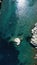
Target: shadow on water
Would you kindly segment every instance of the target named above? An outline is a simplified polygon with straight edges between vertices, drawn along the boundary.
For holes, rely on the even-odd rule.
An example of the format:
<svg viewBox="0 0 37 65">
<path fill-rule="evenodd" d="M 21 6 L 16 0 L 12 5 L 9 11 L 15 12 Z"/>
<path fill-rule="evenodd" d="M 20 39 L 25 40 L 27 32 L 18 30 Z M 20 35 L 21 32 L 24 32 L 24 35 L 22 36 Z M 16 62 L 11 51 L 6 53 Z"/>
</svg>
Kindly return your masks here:
<svg viewBox="0 0 37 65">
<path fill-rule="evenodd" d="M 19 62 L 18 57 L 19 51 L 17 50 L 16 49 L 12 43 L 11 41 L 10 43 L 6 40 L 0 39 L 0 55 L 2 55 L 1 59 L 2 58 L 1 60 L 0 58 L 0 65 L 17 65 Z"/>
<path fill-rule="evenodd" d="M 35 48 L 35 46 L 34 45 L 30 43 L 31 39 L 32 36 L 28 36 L 25 38 L 27 42 L 29 42 L 30 45 Z"/>
</svg>

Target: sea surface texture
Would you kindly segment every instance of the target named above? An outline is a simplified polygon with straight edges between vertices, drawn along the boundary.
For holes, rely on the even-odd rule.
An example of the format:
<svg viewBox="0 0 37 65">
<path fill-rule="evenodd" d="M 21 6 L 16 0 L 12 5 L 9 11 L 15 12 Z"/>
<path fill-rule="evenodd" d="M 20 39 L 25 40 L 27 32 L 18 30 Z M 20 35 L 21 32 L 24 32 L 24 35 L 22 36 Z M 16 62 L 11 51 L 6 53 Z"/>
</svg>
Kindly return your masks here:
<svg viewBox="0 0 37 65">
<path fill-rule="evenodd" d="M 31 45 L 30 44 L 30 38 L 32 34 L 31 35 L 31 30 L 34 26 L 34 25 L 37 21 L 37 0 L 3 0 L 2 3 L 0 11 L 1 12 L 0 17 L 0 65 L 34 65 L 36 62 L 34 58 L 35 52 L 35 50 L 33 46 Z M 23 37 L 23 39 L 20 44 L 19 46 L 15 45 L 15 43 L 13 42 L 9 42 L 10 39 L 14 37 L 19 37 L 19 35 L 22 39 Z"/>
</svg>

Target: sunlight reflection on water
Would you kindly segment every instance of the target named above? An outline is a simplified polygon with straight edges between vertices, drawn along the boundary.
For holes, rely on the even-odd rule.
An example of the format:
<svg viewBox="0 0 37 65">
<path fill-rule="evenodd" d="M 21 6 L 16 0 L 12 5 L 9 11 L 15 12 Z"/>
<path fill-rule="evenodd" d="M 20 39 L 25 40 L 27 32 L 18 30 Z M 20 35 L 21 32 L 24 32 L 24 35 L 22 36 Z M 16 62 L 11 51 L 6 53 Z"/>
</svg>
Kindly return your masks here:
<svg viewBox="0 0 37 65">
<path fill-rule="evenodd" d="M 20 16 L 23 12 L 24 10 L 25 12 L 28 5 L 28 1 L 26 0 L 16 0 L 17 4 L 17 11 Z"/>
</svg>

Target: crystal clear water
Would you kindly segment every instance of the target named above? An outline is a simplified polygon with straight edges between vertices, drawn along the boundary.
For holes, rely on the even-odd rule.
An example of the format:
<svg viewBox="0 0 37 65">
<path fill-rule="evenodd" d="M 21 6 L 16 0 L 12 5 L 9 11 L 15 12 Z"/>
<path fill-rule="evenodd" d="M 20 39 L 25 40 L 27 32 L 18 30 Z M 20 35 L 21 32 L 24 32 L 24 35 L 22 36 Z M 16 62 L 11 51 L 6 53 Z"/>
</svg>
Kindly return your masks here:
<svg viewBox="0 0 37 65">
<path fill-rule="evenodd" d="M 24 37 L 23 41 L 21 42 L 20 46 L 16 46 L 16 48 L 19 52 L 18 57 L 17 57 L 19 61 L 19 63 L 15 64 L 12 64 L 13 63 L 12 59 L 11 62 L 12 60 L 11 64 L 9 64 L 9 65 L 31 65 L 34 63 L 33 55 L 34 57 L 34 50 L 33 52 L 34 49 L 29 43 L 26 39 L 26 37 L 31 36 L 31 30 L 34 26 L 34 25 L 37 21 L 37 0 L 36 1 L 34 0 L 5 0 L 7 1 L 3 0 L 1 11 L 1 17 L 0 22 L 1 20 L 0 25 L 0 36 L 4 39 L 6 39 L 10 37 L 12 38 L 13 37 L 18 37 L 19 36 Z M 7 52 L 7 53 L 11 54 L 8 52 Z M 5 55 L 5 54 L 6 53 L 2 54 Z M 1 59 L 3 57 L 2 55 Z M 10 58 L 12 56 L 8 57 Z M 8 64 L 6 64 L 4 65 L 8 65 Z M 18 61 L 15 62 L 16 63 Z M 7 49 L 6 48 L 6 50 L 7 50 Z M 12 49 L 11 48 L 11 50 L 12 50 Z M 3 49 L 3 51 L 4 51 L 4 50 Z M 9 51 L 9 50 L 8 49 L 8 51 Z M 11 53 L 12 53 L 12 52 L 11 51 Z M 16 55 L 16 54 L 15 53 L 15 55 Z M 7 60 L 6 59 L 6 61 L 7 61 Z M 4 62 L 5 62 L 5 61 L 4 60 Z M 2 65 L 3 65 L 3 64 L 2 63 Z M 8 59 L 8 60 L 9 60 L 9 59 Z"/>
</svg>

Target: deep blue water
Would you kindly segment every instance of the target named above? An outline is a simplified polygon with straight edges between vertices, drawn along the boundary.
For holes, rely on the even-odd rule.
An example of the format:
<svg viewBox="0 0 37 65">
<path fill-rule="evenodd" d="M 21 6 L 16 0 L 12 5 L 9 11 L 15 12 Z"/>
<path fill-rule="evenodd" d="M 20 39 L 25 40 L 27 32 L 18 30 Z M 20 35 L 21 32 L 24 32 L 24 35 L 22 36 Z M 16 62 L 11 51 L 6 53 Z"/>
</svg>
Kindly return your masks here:
<svg viewBox="0 0 37 65">
<path fill-rule="evenodd" d="M 11 41 L 10 44 L 7 40 L 1 39 L 0 40 L 0 65 L 17 65 L 19 62 L 18 57 L 19 51 L 14 47 L 14 43 L 13 45 Z"/>
</svg>

